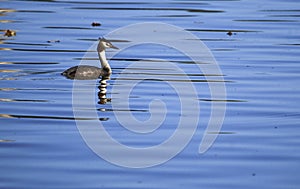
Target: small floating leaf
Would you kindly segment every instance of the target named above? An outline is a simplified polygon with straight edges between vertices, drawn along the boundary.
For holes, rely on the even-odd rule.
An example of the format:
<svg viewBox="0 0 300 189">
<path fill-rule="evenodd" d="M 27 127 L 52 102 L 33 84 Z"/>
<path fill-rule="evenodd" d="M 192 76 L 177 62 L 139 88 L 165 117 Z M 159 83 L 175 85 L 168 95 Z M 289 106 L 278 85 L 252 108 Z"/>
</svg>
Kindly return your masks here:
<svg viewBox="0 0 300 189">
<path fill-rule="evenodd" d="M 94 22 L 91 24 L 94 28 L 96 26 L 100 26 L 102 25 L 98 22 Z"/>
<path fill-rule="evenodd" d="M 15 36 L 16 35 L 16 31 L 12 30 L 5 30 L 4 36 L 11 37 L 11 36 Z"/>
</svg>

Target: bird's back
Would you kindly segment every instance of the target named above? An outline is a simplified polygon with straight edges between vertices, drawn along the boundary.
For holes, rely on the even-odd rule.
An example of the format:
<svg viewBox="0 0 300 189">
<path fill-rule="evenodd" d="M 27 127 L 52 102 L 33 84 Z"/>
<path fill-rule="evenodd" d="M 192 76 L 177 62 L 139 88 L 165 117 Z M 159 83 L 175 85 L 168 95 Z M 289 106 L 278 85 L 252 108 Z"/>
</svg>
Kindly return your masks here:
<svg viewBox="0 0 300 189">
<path fill-rule="evenodd" d="M 64 75 L 64 76 L 70 79 L 96 79 L 103 75 L 103 70 L 100 68 L 93 66 L 84 65 L 82 66 L 75 66 L 68 69 L 61 73 Z"/>
</svg>

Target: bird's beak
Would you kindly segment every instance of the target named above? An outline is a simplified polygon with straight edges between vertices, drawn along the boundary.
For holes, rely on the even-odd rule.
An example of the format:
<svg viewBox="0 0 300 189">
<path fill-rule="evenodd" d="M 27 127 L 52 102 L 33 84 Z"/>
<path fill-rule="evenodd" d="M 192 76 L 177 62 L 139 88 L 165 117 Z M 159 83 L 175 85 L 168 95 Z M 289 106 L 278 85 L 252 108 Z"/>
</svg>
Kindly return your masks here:
<svg viewBox="0 0 300 189">
<path fill-rule="evenodd" d="M 119 49 L 119 48 L 113 45 L 110 47 L 114 49 Z"/>
</svg>

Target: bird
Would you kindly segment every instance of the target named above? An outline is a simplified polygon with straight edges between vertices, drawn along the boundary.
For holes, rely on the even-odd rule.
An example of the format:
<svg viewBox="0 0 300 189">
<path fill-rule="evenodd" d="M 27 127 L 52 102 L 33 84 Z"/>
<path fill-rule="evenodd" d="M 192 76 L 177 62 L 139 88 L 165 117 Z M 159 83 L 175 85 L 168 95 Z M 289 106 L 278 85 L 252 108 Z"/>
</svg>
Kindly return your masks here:
<svg viewBox="0 0 300 189">
<path fill-rule="evenodd" d="M 97 50 L 99 58 L 101 64 L 101 68 L 95 66 L 85 65 L 76 66 L 69 68 L 61 73 L 61 75 L 62 75 L 69 79 L 76 79 L 83 80 L 96 79 L 100 77 L 101 76 L 109 76 L 112 72 L 111 68 L 106 58 L 105 50 L 109 48 L 115 49 L 119 49 L 117 47 L 113 45 L 110 41 L 102 37 L 103 38 L 99 38 L 99 42 L 97 48 Z"/>
</svg>

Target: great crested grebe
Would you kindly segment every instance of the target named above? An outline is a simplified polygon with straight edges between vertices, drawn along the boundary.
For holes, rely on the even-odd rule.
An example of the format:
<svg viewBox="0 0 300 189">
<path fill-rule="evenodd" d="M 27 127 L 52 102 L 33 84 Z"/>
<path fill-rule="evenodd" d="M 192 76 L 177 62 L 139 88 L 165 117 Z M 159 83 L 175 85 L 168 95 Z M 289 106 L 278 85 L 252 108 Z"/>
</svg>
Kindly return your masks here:
<svg viewBox="0 0 300 189">
<path fill-rule="evenodd" d="M 108 76 L 112 73 L 111 68 L 106 58 L 105 51 L 108 48 L 119 49 L 113 45 L 112 44 L 112 43 L 104 38 L 99 38 L 99 42 L 97 48 L 98 53 L 102 68 L 98 68 L 98 67 L 86 65 L 76 66 L 70 68 L 61 73 L 63 75 L 69 79 L 83 79 L 81 80 L 88 79 L 96 79 L 100 77 L 101 76 Z"/>
</svg>

